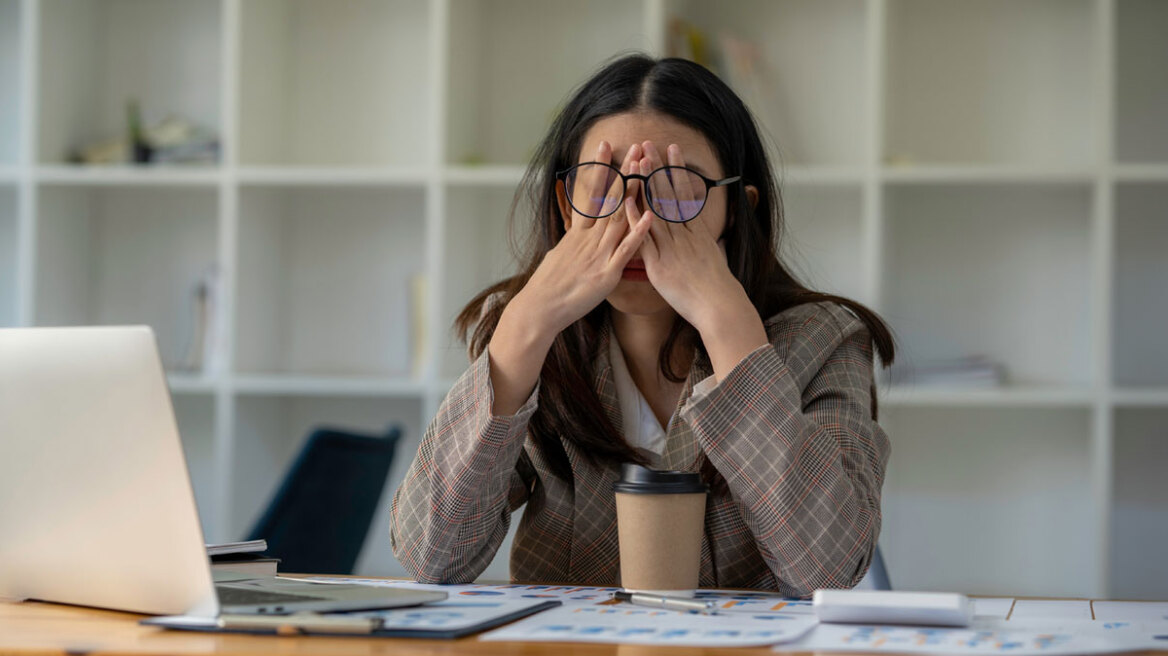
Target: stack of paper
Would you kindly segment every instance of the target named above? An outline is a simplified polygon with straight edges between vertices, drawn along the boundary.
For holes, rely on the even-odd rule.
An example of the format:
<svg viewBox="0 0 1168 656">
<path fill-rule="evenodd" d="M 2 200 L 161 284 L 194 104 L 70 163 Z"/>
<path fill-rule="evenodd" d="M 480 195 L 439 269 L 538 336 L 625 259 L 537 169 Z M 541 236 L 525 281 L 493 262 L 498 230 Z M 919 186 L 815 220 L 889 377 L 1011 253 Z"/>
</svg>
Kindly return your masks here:
<svg viewBox="0 0 1168 656">
<path fill-rule="evenodd" d="M 1012 598 L 974 598 L 975 621 L 966 629 L 817 623 L 810 601 L 757 592 L 701 590 L 697 596 L 717 601 L 717 614 L 708 616 L 640 607 L 612 600 L 616 588 L 511 584 L 497 585 L 475 584 L 438 586 L 379 579 L 335 579 L 320 577 L 310 580 L 364 583 L 446 591 L 452 604 L 479 602 L 501 603 L 525 600 L 556 600 L 562 605 L 481 635 L 483 641 L 533 641 L 588 642 L 722 647 L 776 645 L 775 651 L 874 652 L 933 654 L 971 654 L 1062 655 L 1108 653 L 1136 650 L 1168 650 L 1168 603 L 1016 600 Z"/>
</svg>

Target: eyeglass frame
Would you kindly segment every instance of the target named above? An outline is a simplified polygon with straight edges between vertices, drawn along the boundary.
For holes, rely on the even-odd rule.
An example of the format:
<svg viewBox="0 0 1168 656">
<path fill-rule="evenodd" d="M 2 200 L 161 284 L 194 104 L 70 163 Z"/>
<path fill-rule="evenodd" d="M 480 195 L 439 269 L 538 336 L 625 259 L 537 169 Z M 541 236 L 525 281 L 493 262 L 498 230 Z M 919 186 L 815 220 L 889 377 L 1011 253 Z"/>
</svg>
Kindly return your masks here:
<svg viewBox="0 0 1168 656">
<path fill-rule="evenodd" d="M 710 189 L 726 186 L 742 180 L 742 175 L 731 176 L 716 181 L 689 167 L 669 165 L 663 166 L 653 170 L 648 175 L 632 174 L 625 174 L 617 167 L 609 163 L 594 161 L 578 163 L 560 171 L 556 171 L 556 179 L 564 182 L 566 198 L 573 210 L 588 218 L 598 219 L 608 217 L 620 210 L 627 194 L 627 187 L 630 179 L 640 180 L 645 191 L 649 209 L 657 216 L 666 222 L 684 224 L 697 218 L 704 209 L 707 201 Z M 701 179 L 705 185 L 705 196 L 701 209 L 691 218 L 679 221 L 662 216 L 653 206 L 649 190 L 648 179 L 659 172 L 667 169 L 679 169 L 692 173 Z M 613 170 L 623 180 L 622 194 L 614 209 L 606 214 L 596 216 L 582 212 L 572 203 L 571 194 L 567 187 L 567 175 L 581 166 L 592 164 L 603 165 Z"/>
</svg>

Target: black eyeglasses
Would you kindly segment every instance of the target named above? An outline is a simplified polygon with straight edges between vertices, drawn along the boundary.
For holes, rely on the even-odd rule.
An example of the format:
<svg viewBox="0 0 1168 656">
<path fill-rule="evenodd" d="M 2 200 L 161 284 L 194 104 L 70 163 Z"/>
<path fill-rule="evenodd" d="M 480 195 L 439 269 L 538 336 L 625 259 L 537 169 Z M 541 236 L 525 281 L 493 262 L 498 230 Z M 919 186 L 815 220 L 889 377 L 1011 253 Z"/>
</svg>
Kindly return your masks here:
<svg viewBox="0 0 1168 656">
<path fill-rule="evenodd" d="M 724 186 L 739 181 L 742 176 L 733 176 L 718 180 L 712 180 L 689 168 L 676 166 L 661 167 L 646 175 L 624 174 L 615 166 L 599 162 L 584 162 L 558 172 L 556 177 L 564 181 L 568 202 L 577 213 L 590 218 L 603 218 L 611 215 L 621 207 L 630 179 L 641 180 L 649 207 L 657 216 L 667 221 L 681 223 L 692 220 L 703 210 L 710 188 Z"/>
</svg>

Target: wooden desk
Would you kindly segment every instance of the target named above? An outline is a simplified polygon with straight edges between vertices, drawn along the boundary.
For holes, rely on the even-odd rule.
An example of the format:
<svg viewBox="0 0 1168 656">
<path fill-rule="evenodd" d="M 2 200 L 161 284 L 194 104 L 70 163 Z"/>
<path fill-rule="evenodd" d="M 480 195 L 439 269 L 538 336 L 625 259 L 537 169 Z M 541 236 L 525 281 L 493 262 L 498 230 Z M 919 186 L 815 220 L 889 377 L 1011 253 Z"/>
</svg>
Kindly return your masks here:
<svg viewBox="0 0 1168 656">
<path fill-rule="evenodd" d="M 0 654 L 59 654 L 64 656 L 140 654 L 155 655 L 219 654 L 268 656 L 298 654 L 419 656 L 423 655 L 524 656 L 550 655 L 585 656 L 710 656 L 727 652 L 749 656 L 774 656 L 769 647 L 726 649 L 568 643 L 516 643 L 480 642 L 474 636 L 453 641 L 386 638 L 301 636 L 291 637 L 208 634 L 174 631 L 142 626 L 137 623 L 144 615 L 38 602 L 12 603 L 0 601 Z M 1128 653 L 1168 656 L 1168 651 Z"/>
</svg>

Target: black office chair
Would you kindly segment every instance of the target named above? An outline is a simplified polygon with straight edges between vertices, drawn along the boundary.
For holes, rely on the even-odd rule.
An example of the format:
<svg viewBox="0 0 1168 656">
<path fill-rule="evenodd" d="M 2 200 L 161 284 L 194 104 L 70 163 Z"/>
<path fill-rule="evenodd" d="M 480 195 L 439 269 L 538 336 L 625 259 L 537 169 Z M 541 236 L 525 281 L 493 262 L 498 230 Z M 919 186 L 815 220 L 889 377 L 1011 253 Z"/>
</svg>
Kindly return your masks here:
<svg viewBox="0 0 1168 656">
<path fill-rule="evenodd" d="M 872 587 L 870 589 L 886 591 L 892 590 L 890 578 L 879 545 L 875 550 L 874 556 L 863 582 Z"/>
<path fill-rule="evenodd" d="M 254 526 L 247 539 L 267 539 L 267 555 L 281 559 L 279 570 L 285 572 L 336 574 L 351 574 L 360 553 L 379 502 L 401 432 L 400 426 L 391 426 L 384 435 L 374 436 L 327 428 L 315 430 L 288 471 L 266 510 Z"/>
</svg>

